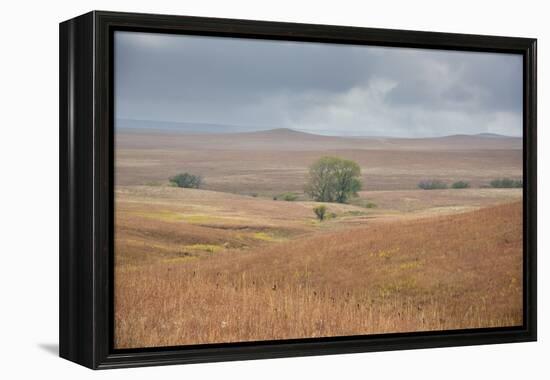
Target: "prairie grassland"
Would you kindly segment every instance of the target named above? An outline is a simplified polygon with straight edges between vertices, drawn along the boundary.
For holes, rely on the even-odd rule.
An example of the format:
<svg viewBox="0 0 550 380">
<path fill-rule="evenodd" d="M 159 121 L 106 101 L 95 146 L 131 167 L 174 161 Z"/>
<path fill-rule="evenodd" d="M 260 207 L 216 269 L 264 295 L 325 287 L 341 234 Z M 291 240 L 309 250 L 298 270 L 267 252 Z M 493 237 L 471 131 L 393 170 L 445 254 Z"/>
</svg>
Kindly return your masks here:
<svg viewBox="0 0 550 380">
<path fill-rule="evenodd" d="M 184 170 L 204 177 L 204 189 L 243 194 L 257 193 L 269 197 L 278 193 L 293 191 L 302 192 L 309 165 L 322 156 L 331 155 L 353 160 L 361 166 L 365 190 L 415 190 L 419 181 L 425 179 L 436 179 L 450 183 L 461 180 L 470 182 L 473 187 L 487 186 L 492 179 L 503 177 L 522 178 L 522 138 L 487 138 L 476 136 L 417 139 L 333 137 L 308 134 L 294 131 L 277 130 L 263 132 L 222 135 L 136 132 L 117 131 L 116 163 L 117 167 L 116 185 L 126 186 L 153 183 L 167 183 L 168 178 Z"/>
<path fill-rule="evenodd" d="M 384 210 L 387 214 L 388 212 L 407 213 L 426 213 L 435 214 L 444 212 L 448 213 L 452 213 L 460 211 L 468 211 L 496 204 L 516 201 L 522 198 L 522 189 L 496 189 L 492 188 L 474 189 L 469 189 L 421 190 L 368 191 L 363 191 L 359 193 L 359 198 L 353 200 L 353 204 L 364 204 L 368 202 L 375 204 L 377 209 Z"/>
<path fill-rule="evenodd" d="M 283 241 L 300 236 L 336 227 L 351 219 L 357 220 L 364 217 L 365 209 L 356 206 L 340 204 L 329 204 L 330 212 L 342 216 L 335 222 L 319 223 L 312 212 L 315 202 L 295 202 L 275 201 L 203 190 L 162 187 L 134 186 L 136 187 L 119 187 L 116 193 L 116 250 L 115 259 L 117 265 L 135 265 L 154 262 L 159 260 L 199 256 L 206 252 L 233 249 L 241 251 L 257 246 Z"/>
<path fill-rule="evenodd" d="M 365 217 L 354 206 L 344 205 L 337 212 L 341 217 L 322 225 L 311 220 L 311 205 L 306 202 L 280 202 L 252 199 L 204 191 L 179 192 L 159 189 L 163 196 L 155 198 L 139 189 L 130 189 L 118 194 L 115 281 L 115 347 L 126 348 L 330 336 L 520 325 L 522 321 L 522 209 L 519 201 L 448 215 L 427 214 L 419 218 L 383 218 L 363 219 L 358 225 L 346 222 Z"/>
<path fill-rule="evenodd" d="M 522 178 L 522 142 L 520 138 L 469 136 L 421 139 L 329 137 L 284 130 L 261 132 L 218 135 L 198 135 L 144 131 L 118 131 L 116 137 L 115 270 L 115 347 L 126 348 L 436 330 L 518 325 L 522 323 L 522 189 L 482 189 L 497 177 Z M 348 205 L 326 203 L 328 219 L 320 223 L 311 210 L 320 203 L 306 201 L 302 194 L 309 164 L 327 154 L 353 160 L 361 166 L 365 190 Z M 184 172 L 202 176 L 205 184 L 200 190 L 167 187 L 169 177 Z M 426 179 L 470 182 L 470 189 L 418 190 L 417 183 Z M 281 201 L 281 193 L 301 193 L 296 202 Z"/>
</svg>

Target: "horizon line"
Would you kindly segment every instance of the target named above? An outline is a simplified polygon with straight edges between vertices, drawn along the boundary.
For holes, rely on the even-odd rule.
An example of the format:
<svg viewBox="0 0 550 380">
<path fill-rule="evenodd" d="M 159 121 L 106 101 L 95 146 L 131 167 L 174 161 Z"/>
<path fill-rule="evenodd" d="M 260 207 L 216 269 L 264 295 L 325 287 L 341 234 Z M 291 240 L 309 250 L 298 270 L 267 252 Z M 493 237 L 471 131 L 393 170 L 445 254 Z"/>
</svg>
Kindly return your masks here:
<svg viewBox="0 0 550 380">
<path fill-rule="evenodd" d="M 518 136 L 501 134 L 492 132 L 466 133 L 459 133 L 436 135 L 412 136 L 371 135 L 343 134 L 324 134 L 305 129 L 298 129 L 286 127 L 263 127 L 260 129 L 242 129 L 247 127 L 231 124 L 222 124 L 206 122 L 193 122 L 171 121 L 166 121 L 142 119 L 120 118 L 116 118 L 115 121 L 133 121 L 147 123 L 147 122 L 156 123 L 183 125 L 190 124 L 220 127 L 220 128 L 227 127 L 229 131 L 189 131 L 176 128 L 119 126 L 115 125 L 115 129 L 161 131 L 166 132 L 168 131 L 183 134 L 191 134 L 195 135 L 200 134 L 208 135 L 223 134 L 227 135 L 244 134 L 280 131 L 286 131 L 312 135 L 313 136 L 347 138 L 383 138 L 406 139 L 443 138 L 447 137 L 468 136 L 472 137 L 477 136 L 491 136 L 505 138 L 523 138 L 523 134 Z M 239 130 L 231 130 L 231 128 L 239 128 Z M 317 130 L 321 132 L 325 132 L 329 130 Z"/>
</svg>

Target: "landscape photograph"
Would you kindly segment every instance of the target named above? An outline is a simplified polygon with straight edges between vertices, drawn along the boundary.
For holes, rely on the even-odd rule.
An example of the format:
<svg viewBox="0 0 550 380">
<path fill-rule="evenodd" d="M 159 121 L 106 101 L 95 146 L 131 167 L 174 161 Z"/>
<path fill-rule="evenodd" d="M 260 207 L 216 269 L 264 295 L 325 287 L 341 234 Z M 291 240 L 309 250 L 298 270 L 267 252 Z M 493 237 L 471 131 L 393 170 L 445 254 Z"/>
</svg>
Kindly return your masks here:
<svg viewBox="0 0 550 380">
<path fill-rule="evenodd" d="M 522 55 L 455 51 L 116 31 L 114 37 L 114 348 L 122 349 L 504 327 L 519 326 L 523 323 L 523 176 Z"/>
</svg>

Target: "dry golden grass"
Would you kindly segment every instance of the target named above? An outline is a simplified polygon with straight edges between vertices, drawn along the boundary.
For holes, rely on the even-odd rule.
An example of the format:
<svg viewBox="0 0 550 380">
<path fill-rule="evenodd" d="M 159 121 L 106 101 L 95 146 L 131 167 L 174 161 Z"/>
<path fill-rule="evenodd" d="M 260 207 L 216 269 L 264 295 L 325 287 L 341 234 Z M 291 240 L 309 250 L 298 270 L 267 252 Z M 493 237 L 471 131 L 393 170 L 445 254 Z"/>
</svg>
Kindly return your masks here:
<svg viewBox="0 0 550 380">
<path fill-rule="evenodd" d="M 115 280 L 115 347 L 122 348 L 314 337 L 520 325 L 522 321 L 522 211 L 520 201 L 454 215 L 426 217 L 414 220 L 386 220 L 364 223 L 357 227 L 335 228 L 319 228 L 310 226 L 297 215 L 286 231 L 282 222 L 249 231 L 227 228 L 227 224 L 209 224 L 208 219 L 193 222 L 163 212 L 162 203 L 150 202 L 152 208 L 144 212 L 135 198 L 135 204 L 118 199 Z M 278 232 L 287 239 L 269 239 Z M 258 204 L 255 212 L 267 206 Z M 286 207 L 301 207 L 290 202 Z M 278 208 L 283 202 L 274 202 Z M 147 212 L 155 214 L 148 218 Z"/>
<path fill-rule="evenodd" d="M 428 139 L 342 138 L 305 135 L 286 131 L 216 136 L 140 132 L 117 132 L 116 153 L 115 346 L 121 348 L 263 340 L 520 325 L 522 320 L 522 240 L 521 189 L 478 189 L 497 177 L 522 177 L 521 139 L 486 139 L 474 136 Z M 302 192 L 308 165 L 328 152 L 360 163 L 366 188 L 354 205 L 326 204 L 332 217 L 321 223 L 316 220 L 311 209 L 318 203 L 273 201 L 272 197 L 288 191 Z M 206 190 L 166 188 L 168 177 L 186 171 L 204 176 Z M 457 180 L 468 180 L 474 189 L 422 191 L 415 188 L 421 179 L 438 179 L 450 183 Z M 367 202 L 376 204 L 376 208 L 364 208 Z"/>
<path fill-rule="evenodd" d="M 291 202 L 277 201 L 202 190 L 161 187 L 135 186 L 137 187 L 118 187 L 116 194 L 116 234 L 117 252 L 115 256 L 118 265 L 135 265 L 182 257 L 194 257 L 202 253 L 230 249 L 246 249 L 288 239 L 333 227 L 350 218 L 345 217 L 335 223 L 318 223 L 312 211 L 316 202 Z M 330 212 L 346 215 L 353 211 L 361 213 L 365 210 L 352 205 L 330 204 L 328 208 Z M 209 249 L 200 249 L 201 244 Z"/>
</svg>

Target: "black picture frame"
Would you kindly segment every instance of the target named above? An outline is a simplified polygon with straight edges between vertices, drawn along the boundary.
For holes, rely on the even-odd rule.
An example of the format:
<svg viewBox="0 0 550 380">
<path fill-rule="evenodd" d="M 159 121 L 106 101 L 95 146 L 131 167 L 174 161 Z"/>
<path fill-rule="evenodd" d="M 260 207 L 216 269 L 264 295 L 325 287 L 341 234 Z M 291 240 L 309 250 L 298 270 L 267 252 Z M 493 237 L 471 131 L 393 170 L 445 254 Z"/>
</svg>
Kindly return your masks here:
<svg viewBox="0 0 550 380">
<path fill-rule="evenodd" d="M 60 356 L 90 368 L 96 369 L 331 354 L 453 346 L 536 341 L 537 307 L 536 236 L 537 232 L 536 105 L 536 39 L 395 30 L 212 18 L 93 11 L 60 24 L 60 277 Z M 144 349 L 113 350 L 113 64 L 113 34 L 115 30 L 123 30 L 334 43 L 509 53 L 523 55 L 523 180 L 524 186 L 523 209 L 523 255 L 524 324 L 519 327 L 388 334 L 377 335 L 202 345 Z"/>
</svg>

